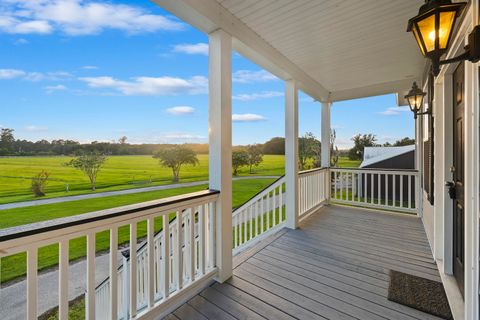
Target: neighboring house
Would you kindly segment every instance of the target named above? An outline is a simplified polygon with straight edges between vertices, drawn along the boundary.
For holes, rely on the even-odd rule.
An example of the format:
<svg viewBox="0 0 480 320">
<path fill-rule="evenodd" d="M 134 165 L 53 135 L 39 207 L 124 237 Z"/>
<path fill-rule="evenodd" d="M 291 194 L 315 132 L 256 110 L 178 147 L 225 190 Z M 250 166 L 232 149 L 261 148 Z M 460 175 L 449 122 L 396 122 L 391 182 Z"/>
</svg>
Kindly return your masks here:
<svg viewBox="0 0 480 320">
<path fill-rule="evenodd" d="M 362 163 L 360 164 L 360 168 L 392 169 L 415 169 L 415 145 L 407 145 L 409 146 L 393 147 L 365 147 L 364 151 L 364 155 Z"/>
<path fill-rule="evenodd" d="M 362 169 L 379 169 L 392 172 L 392 174 L 385 173 L 379 176 L 378 174 L 367 174 L 367 178 L 363 172 L 357 180 L 360 197 L 374 198 L 377 199 L 386 199 L 392 202 L 401 199 L 408 201 L 408 194 L 410 191 L 410 199 L 415 199 L 414 190 L 414 180 L 406 176 L 401 177 L 393 173 L 403 170 L 411 170 L 415 169 L 415 145 L 395 147 L 365 147 L 363 160 L 359 167 Z"/>
</svg>

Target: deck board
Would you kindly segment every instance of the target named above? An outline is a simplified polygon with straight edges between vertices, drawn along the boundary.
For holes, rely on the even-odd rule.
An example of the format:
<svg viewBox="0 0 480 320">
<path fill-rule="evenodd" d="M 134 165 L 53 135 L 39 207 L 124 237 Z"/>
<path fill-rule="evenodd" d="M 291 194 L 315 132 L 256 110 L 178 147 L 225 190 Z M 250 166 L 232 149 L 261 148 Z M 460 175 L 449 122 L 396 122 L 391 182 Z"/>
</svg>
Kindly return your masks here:
<svg viewBox="0 0 480 320">
<path fill-rule="evenodd" d="M 413 216 L 339 206 L 328 206 L 321 209 L 304 221 L 298 230 L 284 229 L 234 258 L 234 275 L 223 284 L 215 283 L 175 311 L 173 315 L 180 319 L 364 319 L 434 320 L 439 318 L 387 300 L 389 273 L 391 269 L 439 281 L 440 277 L 435 263 L 420 219 Z"/>
</svg>

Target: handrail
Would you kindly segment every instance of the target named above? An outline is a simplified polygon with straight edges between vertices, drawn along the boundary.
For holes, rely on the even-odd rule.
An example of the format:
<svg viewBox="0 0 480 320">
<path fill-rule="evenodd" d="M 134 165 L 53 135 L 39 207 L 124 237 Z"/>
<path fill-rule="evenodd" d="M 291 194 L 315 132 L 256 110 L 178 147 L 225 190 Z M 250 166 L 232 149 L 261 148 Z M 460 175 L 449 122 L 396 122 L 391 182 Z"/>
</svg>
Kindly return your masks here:
<svg viewBox="0 0 480 320">
<path fill-rule="evenodd" d="M 385 169 L 363 168 L 330 168 L 331 190 L 331 202 L 343 203 L 354 206 L 369 207 L 411 213 L 418 213 L 419 209 L 419 195 L 417 191 L 420 189 L 419 182 L 419 174 L 417 170 L 405 169 Z"/>
<path fill-rule="evenodd" d="M 68 217 L 49 220 L 0 230 L 0 249 L 3 242 L 47 232 L 85 224 L 129 215 L 143 211 L 149 211 L 153 209 L 161 209 L 170 207 L 182 202 L 195 200 L 221 193 L 216 190 L 205 190 L 161 199 L 113 208 Z"/>
<path fill-rule="evenodd" d="M 277 185 L 283 183 L 285 179 L 285 175 L 280 176 L 280 177 L 270 184 L 263 189 L 258 192 L 248 200 L 240 206 L 232 210 L 232 215 L 235 216 L 235 213 L 249 206 L 254 202 L 257 201 L 260 196 L 265 194 L 266 190 L 271 189 L 279 186 Z"/>
<path fill-rule="evenodd" d="M 418 173 L 419 171 L 415 169 L 398 169 L 378 168 L 366 168 L 348 167 L 330 167 L 332 168 L 328 168 L 332 171 L 347 171 L 345 170 L 352 171 L 365 171 L 372 172 L 370 171 L 393 172 L 401 172 L 403 173 L 408 172 L 406 173 L 411 172 Z"/>
<path fill-rule="evenodd" d="M 300 171 L 298 174 L 299 176 L 308 174 L 313 173 L 319 171 L 327 170 L 329 168 L 325 167 L 318 167 L 320 168 L 316 168 Z"/>
</svg>

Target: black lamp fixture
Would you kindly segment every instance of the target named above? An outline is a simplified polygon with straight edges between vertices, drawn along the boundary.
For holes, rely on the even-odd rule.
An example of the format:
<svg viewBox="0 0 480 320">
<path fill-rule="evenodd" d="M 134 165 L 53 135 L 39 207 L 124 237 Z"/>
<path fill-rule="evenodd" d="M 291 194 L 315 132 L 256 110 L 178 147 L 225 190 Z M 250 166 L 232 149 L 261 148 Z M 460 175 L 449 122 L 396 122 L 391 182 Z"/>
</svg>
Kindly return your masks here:
<svg viewBox="0 0 480 320">
<path fill-rule="evenodd" d="M 414 117 L 416 120 L 418 115 L 431 114 L 429 106 L 426 112 L 420 112 L 423 105 L 424 96 L 427 94 L 421 90 L 417 85 L 415 81 L 411 89 L 405 97 L 405 98 L 408 102 L 409 106 L 411 110 L 414 114 Z"/>
<path fill-rule="evenodd" d="M 447 52 L 457 18 L 461 15 L 467 3 L 463 2 L 452 3 L 451 0 L 426 0 L 425 4 L 420 7 L 419 14 L 408 21 L 407 33 L 412 31 L 423 55 L 432 60 L 432 72 L 435 77 L 440 73 L 440 65 L 452 63 L 465 60 L 476 62 L 480 60 L 480 26 L 476 26 L 469 36 L 469 44 L 465 48 L 465 52 L 454 58 L 441 61 L 441 56 Z"/>
</svg>

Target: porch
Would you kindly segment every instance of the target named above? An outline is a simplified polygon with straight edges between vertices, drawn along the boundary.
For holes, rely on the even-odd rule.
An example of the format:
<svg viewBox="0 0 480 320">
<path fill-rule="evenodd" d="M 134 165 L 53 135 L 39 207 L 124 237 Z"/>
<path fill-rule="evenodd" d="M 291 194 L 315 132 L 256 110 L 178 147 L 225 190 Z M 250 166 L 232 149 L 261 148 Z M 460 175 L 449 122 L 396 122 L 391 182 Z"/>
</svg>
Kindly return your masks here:
<svg viewBox="0 0 480 320">
<path fill-rule="evenodd" d="M 429 246 L 420 218 L 410 215 L 333 205 L 319 208 L 295 230 L 283 229 L 234 258 L 234 269 L 232 278 L 223 283 L 212 284 L 169 315 L 167 319 L 321 319 L 440 319 L 422 312 L 387 300 L 389 280 L 389 270 L 395 270 L 438 281 L 440 277 Z"/>
</svg>

